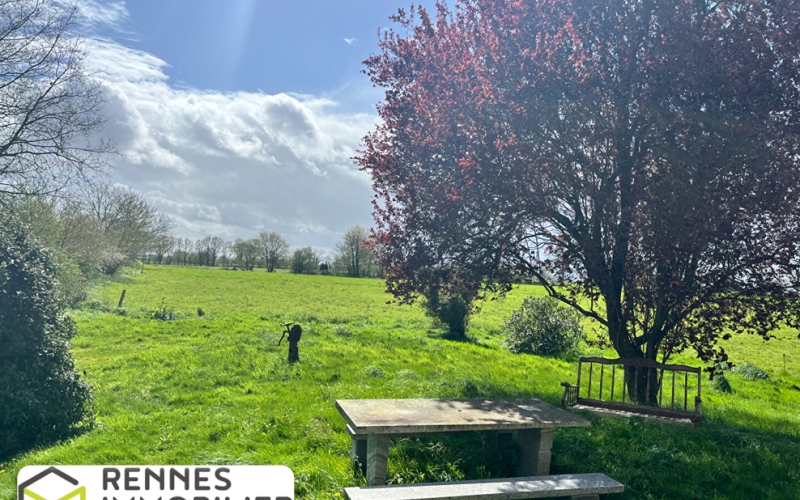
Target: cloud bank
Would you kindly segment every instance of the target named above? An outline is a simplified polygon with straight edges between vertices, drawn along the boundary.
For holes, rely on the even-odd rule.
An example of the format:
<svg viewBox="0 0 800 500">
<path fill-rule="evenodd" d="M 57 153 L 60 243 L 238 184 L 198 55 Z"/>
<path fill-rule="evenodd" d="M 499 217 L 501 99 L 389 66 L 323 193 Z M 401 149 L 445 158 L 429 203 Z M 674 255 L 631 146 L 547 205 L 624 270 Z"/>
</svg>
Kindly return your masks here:
<svg viewBox="0 0 800 500">
<path fill-rule="evenodd" d="M 124 2 L 105 4 L 92 0 L 80 4 L 87 27 L 85 66 L 108 86 L 107 121 L 104 133 L 116 140 L 123 157 L 114 160 L 116 180 L 145 193 L 175 220 L 178 235 L 196 238 L 210 234 L 227 238 L 254 236 L 259 230 L 280 231 L 293 246 L 332 247 L 349 225 L 370 225 L 370 180 L 355 168 L 351 160 L 363 135 L 377 123 L 377 115 L 364 113 L 337 113 L 337 103 L 332 99 L 305 95 L 242 92 L 230 93 L 178 87 L 167 77 L 168 62 L 100 35 L 103 26 L 118 33 L 129 23 Z"/>
</svg>

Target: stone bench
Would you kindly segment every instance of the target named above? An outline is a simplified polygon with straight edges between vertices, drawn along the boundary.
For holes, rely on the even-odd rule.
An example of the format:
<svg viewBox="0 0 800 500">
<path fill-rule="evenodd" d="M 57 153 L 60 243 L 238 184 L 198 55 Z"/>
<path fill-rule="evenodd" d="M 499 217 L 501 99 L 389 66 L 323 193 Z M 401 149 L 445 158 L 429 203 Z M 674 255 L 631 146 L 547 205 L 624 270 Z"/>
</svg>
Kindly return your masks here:
<svg viewBox="0 0 800 500">
<path fill-rule="evenodd" d="M 575 474 L 464 481 L 400 485 L 345 488 L 345 496 L 347 500 L 507 500 L 545 498 L 570 498 L 574 500 L 586 500 L 599 499 L 600 494 L 620 493 L 624 491 L 624 485 L 603 474 Z"/>
</svg>

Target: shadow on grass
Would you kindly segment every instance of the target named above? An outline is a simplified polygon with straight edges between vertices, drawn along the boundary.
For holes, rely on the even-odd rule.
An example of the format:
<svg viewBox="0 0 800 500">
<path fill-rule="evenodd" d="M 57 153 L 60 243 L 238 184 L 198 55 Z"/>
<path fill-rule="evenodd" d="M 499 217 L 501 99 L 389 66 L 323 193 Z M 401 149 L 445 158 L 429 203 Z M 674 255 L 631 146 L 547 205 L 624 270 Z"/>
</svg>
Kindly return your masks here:
<svg viewBox="0 0 800 500">
<path fill-rule="evenodd" d="M 800 499 L 798 484 L 800 477 L 800 440 L 797 436 L 730 424 L 723 420 L 705 420 L 699 429 L 653 422 L 638 418 L 619 420 L 586 414 L 593 423 L 592 428 L 564 430 L 556 434 L 553 451 L 553 473 L 603 472 L 626 484 L 626 493 L 619 498 L 632 499 L 773 499 Z M 742 413 L 741 417 L 753 417 Z"/>
<path fill-rule="evenodd" d="M 427 332 L 427 337 L 433 339 L 445 340 L 465 344 L 469 344 L 482 345 L 477 342 L 477 339 L 467 334 L 462 335 L 441 329 L 432 329 Z"/>
<path fill-rule="evenodd" d="M 57 439 L 43 440 L 36 442 L 26 443 L 25 445 L 12 448 L 6 448 L 0 447 L 0 469 L 5 470 L 6 466 L 22 456 L 35 451 L 48 449 L 61 443 L 65 443 L 86 433 L 94 429 L 96 425 L 93 424 L 76 427 L 69 432 Z"/>
<path fill-rule="evenodd" d="M 758 427 L 731 423 L 752 421 L 755 415 L 728 410 L 724 419 L 707 420 L 698 428 L 654 422 L 640 418 L 620 420 L 599 417 L 587 412 L 579 413 L 593 423 L 589 428 L 557 429 L 552 450 L 551 474 L 578 473 L 604 473 L 626 485 L 626 493 L 611 497 L 623 499 L 800 499 L 800 436 L 764 428 L 783 428 L 787 423 L 762 421 Z M 389 480 L 394 483 L 401 483 L 508 477 L 515 475 L 516 451 L 499 446 L 495 432 L 475 432 L 427 438 L 398 439 L 390 449 Z M 535 393 L 527 394 L 466 380 L 454 383 L 454 397 L 537 397 Z"/>
</svg>

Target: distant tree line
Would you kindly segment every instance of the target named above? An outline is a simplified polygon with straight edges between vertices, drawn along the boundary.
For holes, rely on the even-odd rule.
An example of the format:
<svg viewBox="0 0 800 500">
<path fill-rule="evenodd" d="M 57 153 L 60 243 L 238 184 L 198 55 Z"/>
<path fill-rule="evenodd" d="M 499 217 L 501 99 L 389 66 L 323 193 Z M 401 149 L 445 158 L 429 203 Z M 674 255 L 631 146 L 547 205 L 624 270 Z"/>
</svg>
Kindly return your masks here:
<svg viewBox="0 0 800 500">
<path fill-rule="evenodd" d="M 143 258 L 146 263 L 161 265 L 171 265 L 221 267 L 251 271 L 257 268 L 265 268 L 269 273 L 281 268 L 297 274 L 325 274 L 357 277 L 384 276 L 384 269 L 375 258 L 372 247 L 366 244 L 369 235 L 367 229 L 357 225 L 349 228 L 335 246 L 332 254 L 326 254 L 309 246 L 294 248 L 277 232 L 262 231 L 256 237 L 249 239 L 238 238 L 232 241 L 216 236 L 207 236 L 196 240 L 168 235 L 154 239 L 150 248 Z"/>
</svg>

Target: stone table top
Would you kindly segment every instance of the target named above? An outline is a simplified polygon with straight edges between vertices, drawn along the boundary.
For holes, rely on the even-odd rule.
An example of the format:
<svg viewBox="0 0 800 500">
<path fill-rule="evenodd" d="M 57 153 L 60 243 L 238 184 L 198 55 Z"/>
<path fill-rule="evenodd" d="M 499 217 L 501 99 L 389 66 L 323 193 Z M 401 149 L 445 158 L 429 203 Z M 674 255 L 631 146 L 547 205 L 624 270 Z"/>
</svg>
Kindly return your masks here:
<svg viewBox="0 0 800 500">
<path fill-rule="evenodd" d="M 539 429 L 561 427 L 590 426 L 590 421 L 537 399 L 388 399 L 336 400 L 336 407 L 347 422 L 351 433 L 355 435 L 378 434 L 413 434 L 492 430 L 507 431 L 522 429 Z"/>
</svg>

